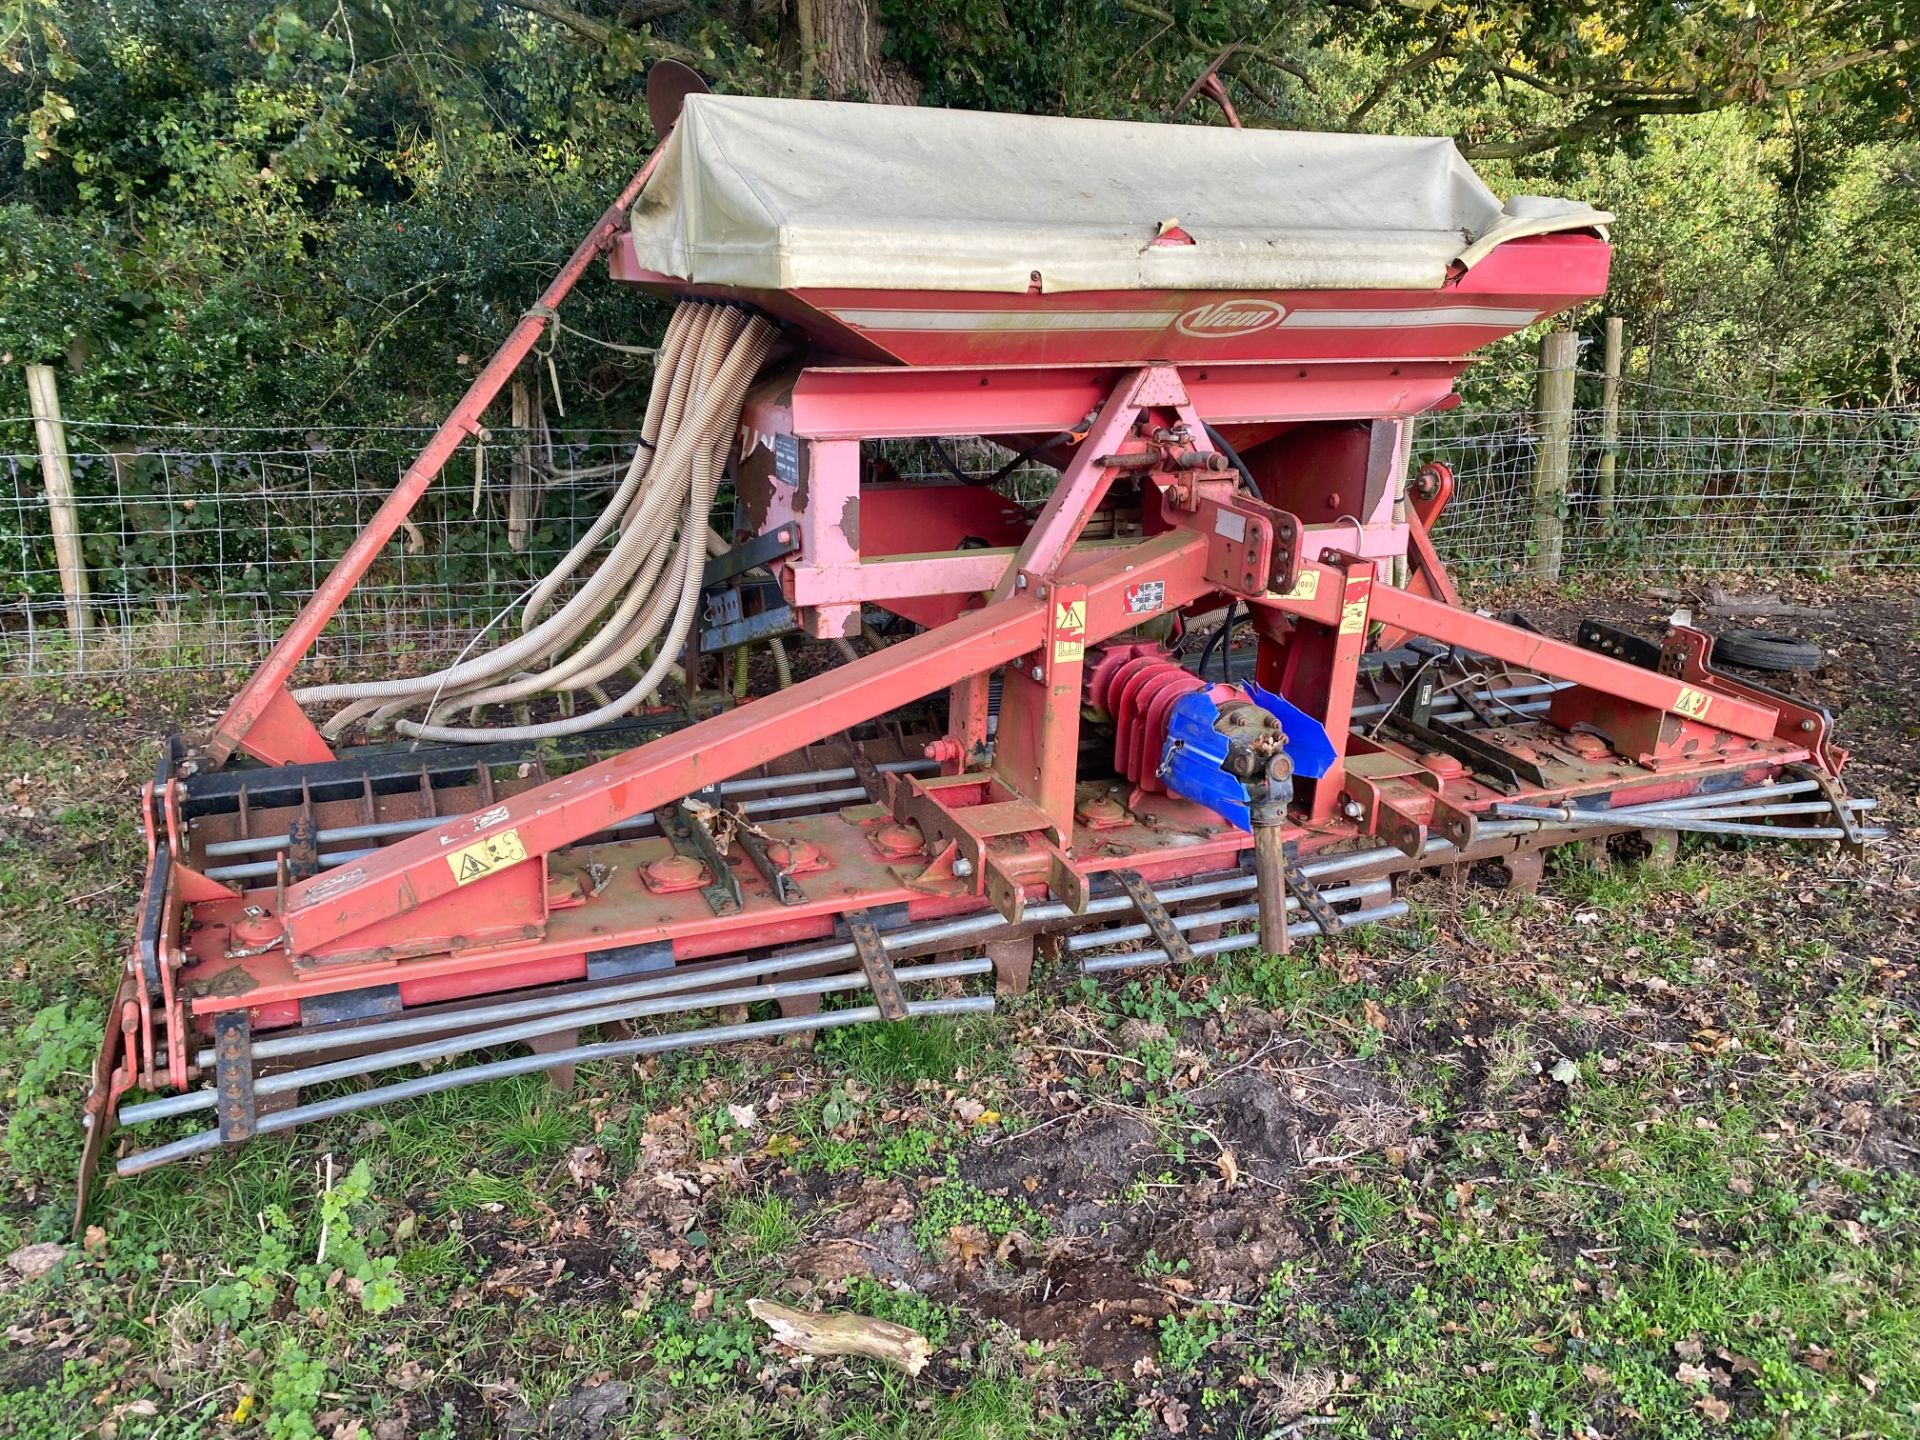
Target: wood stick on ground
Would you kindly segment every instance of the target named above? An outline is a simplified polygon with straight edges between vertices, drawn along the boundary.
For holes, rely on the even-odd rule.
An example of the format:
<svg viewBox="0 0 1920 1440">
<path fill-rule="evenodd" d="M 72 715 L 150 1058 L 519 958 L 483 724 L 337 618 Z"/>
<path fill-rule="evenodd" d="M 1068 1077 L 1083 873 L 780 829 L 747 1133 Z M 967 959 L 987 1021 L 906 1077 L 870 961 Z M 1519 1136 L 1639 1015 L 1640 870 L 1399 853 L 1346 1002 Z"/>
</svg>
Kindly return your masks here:
<svg viewBox="0 0 1920 1440">
<path fill-rule="evenodd" d="M 747 1301 L 749 1311 L 772 1330 L 774 1340 L 810 1354 L 823 1356 L 842 1355 L 860 1356 L 884 1362 L 914 1378 L 929 1361 L 933 1349 L 920 1333 L 900 1325 L 852 1313 L 827 1314 L 801 1311 L 756 1297 Z"/>
</svg>

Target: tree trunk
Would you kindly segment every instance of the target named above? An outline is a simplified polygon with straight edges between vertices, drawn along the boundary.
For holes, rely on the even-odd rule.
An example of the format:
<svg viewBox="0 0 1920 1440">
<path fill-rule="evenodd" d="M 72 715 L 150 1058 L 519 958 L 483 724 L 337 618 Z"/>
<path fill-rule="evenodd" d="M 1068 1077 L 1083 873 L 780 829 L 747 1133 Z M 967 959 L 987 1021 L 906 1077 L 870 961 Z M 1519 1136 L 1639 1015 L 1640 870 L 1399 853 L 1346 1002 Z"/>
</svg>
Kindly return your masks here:
<svg viewBox="0 0 1920 1440">
<path fill-rule="evenodd" d="M 885 32 L 874 13 L 875 0 L 794 0 L 794 14 L 799 42 L 802 88 L 811 93 L 822 88 L 829 99 L 910 105 L 918 102 L 919 86 L 912 74 L 899 62 L 884 55 Z"/>
</svg>

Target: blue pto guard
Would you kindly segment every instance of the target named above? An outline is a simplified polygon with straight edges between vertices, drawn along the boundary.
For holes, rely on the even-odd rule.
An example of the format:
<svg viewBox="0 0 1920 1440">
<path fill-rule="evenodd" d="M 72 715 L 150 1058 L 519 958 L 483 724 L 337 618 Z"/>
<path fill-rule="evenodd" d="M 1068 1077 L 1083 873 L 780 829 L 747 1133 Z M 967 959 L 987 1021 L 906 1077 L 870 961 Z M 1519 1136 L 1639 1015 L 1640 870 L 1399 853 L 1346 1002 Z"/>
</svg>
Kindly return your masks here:
<svg viewBox="0 0 1920 1440">
<path fill-rule="evenodd" d="M 1209 807 L 1240 829 L 1251 830 L 1246 787 L 1242 780 L 1224 768 L 1231 740 L 1215 727 L 1222 711 L 1209 690 L 1197 690 L 1177 700 L 1169 715 L 1166 740 L 1159 769 L 1171 792 Z M 1250 699 L 1279 721 L 1294 774 L 1310 779 L 1324 775 L 1336 757 L 1323 725 L 1283 699 L 1248 681 L 1243 688 Z"/>
</svg>

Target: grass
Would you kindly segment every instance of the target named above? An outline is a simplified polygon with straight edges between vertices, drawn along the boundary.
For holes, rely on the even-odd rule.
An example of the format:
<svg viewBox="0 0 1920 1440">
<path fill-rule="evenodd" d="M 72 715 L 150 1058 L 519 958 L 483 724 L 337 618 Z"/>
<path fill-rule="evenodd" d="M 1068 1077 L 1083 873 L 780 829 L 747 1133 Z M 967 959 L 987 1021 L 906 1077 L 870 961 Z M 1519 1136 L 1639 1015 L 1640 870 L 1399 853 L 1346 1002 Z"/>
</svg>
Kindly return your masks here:
<svg viewBox="0 0 1920 1440">
<path fill-rule="evenodd" d="M 982 1019 L 823 1032 L 811 1052 L 786 1045 L 585 1067 L 570 1095 L 528 1076 L 316 1127 L 111 1186 L 94 1237 L 43 1278 L 0 1282 L 0 1437 L 334 1436 L 487 1436 L 544 1426 L 550 1433 L 995 1440 L 1020 1436 L 1666 1436 L 1771 1440 L 1920 1433 L 1920 1174 L 1913 1139 L 1920 1074 L 1911 938 L 1838 861 L 1689 846 L 1671 868 L 1556 860 L 1538 898 L 1418 882 L 1408 920 L 1351 942 L 1096 985 L 1043 974 L 1041 996 Z M 77 1103 L 130 906 L 140 842 L 113 794 L 145 777 L 145 746 L 113 749 L 141 700 L 123 694 L 60 734 L 0 738 L 0 802 L 0 1086 L 1 1253 L 66 1236 Z M 934 1366 L 915 1382 L 858 1359 L 798 1363 L 770 1348 L 745 1306 L 755 1296 L 910 1325 L 936 1346 Z M 596 1431 L 576 1417 L 593 1396 L 607 1400 Z"/>
</svg>

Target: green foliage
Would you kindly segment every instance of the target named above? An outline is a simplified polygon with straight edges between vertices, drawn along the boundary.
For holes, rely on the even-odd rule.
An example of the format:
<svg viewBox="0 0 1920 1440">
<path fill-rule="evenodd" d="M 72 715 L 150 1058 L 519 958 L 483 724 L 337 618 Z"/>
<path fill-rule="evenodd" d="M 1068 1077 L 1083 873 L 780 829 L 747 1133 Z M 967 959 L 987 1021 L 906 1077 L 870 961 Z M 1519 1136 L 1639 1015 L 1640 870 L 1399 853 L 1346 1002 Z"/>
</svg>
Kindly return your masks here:
<svg viewBox="0 0 1920 1440">
<path fill-rule="evenodd" d="M 100 1043 L 101 1016 L 96 1005 L 61 1002 L 41 1009 L 17 1034 L 5 1037 L 5 1060 L 15 1076 L 10 1091 L 3 1148 L 17 1176 L 42 1182 L 69 1174 L 82 1137 L 80 1119 L 85 1077 Z"/>
<path fill-rule="evenodd" d="M 279 1204 L 268 1205 L 259 1215 L 259 1240 L 253 1257 L 235 1267 L 229 1278 L 211 1286 L 202 1294 L 202 1302 L 217 1321 L 238 1327 L 267 1316 L 281 1299 L 290 1298 L 303 1312 L 329 1305 L 337 1279 L 358 1296 L 359 1309 L 377 1316 L 403 1301 L 398 1257 L 373 1253 L 377 1232 L 365 1229 L 364 1211 L 372 1189 L 371 1170 L 364 1159 L 322 1193 L 318 1214 L 302 1227 Z"/>
<path fill-rule="evenodd" d="M 1045 1238 L 1048 1232 L 1047 1220 L 1019 1197 L 990 1194 L 959 1176 L 956 1164 L 950 1161 L 945 1175 L 923 1194 L 917 1204 L 912 1227 L 915 1240 L 922 1251 L 930 1254 L 947 1245 L 955 1229 L 979 1230 L 989 1241 L 998 1242 L 1017 1230 L 1036 1242 Z"/>
<path fill-rule="evenodd" d="M 270 1379 L 264 1427 L 268 1440 L 317 1440 L 318 1433 L 313 1420 L 328 1373 L 324 1362 L 312 1357 L 289 1337 L 282 1342 Z"/>
<path fill-rule="evenodd" d="M 1838 5 L 1758 18 L 1749 6 L 1636 4 L 1606 13 L 1508 5 L 1276 6 L 1244 0 L 1162 6 L 1143 0 L 894 0 L 840 9 L 875 37 L 860 54 L 809 54 L 798 7 L 719 3 L 518 7 L 415 0 L 390 5 L 147 1 L 108 6 L 0 0 L 0 109 L 14 143 L 0 157 L 0 355 L 62 363 L 68 413 L 86 422 L 297 423 L 414 420 L 440 415 L 654 140 L 645 114 L 644 66 L 661 55 L 691 60 L 723 90 L 859 98 L 912 94 L 927 105 L 1160 120 L 1213 60 L 1249 125 L 1454 134 L 1505 189 L 1573 191 L 1619 212 L 1618 309 L 1660 374 L 1809 395 L 1884 400 L 1911 394 L 1920 330 L 1920 226 L 1911 177 L 1912 6 Z M 643 367 L 563 336 L 556 352 L 573 419 L 629 421 Z M 595 272 L 569 304 L 570 325 L 629 342 L 658 331 L 658 307 Z M 1204 99 L 1178 118 L 1220 123 Z"/>
</svg>

